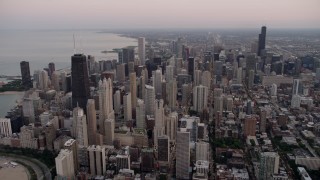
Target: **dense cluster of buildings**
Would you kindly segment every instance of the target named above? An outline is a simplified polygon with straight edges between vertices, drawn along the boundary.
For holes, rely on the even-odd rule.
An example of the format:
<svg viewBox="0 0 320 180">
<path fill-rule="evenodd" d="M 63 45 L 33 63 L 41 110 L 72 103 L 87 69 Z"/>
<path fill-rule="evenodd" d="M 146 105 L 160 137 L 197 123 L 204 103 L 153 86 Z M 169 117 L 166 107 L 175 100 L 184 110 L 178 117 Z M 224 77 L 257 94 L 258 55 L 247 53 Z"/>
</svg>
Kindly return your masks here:
<svg viewBox="0 0 320 180">
<path fill-rule="evenodd" d="M 258 41 L 253 43 L 250 51 L 225 47 L 210 34 L 206 40 L 205 49 L 202 43 L 196 43 L 187 37 L 178 39 L 163 45 L 149 43 L 146 47 L 145 38 L 138 38 L 138 48 L 127 47 L 118 51 L 118 60 L 106 60 L 96 61 L 93 55 L 74 54 L 71 58 L 71 70 L 55 70 L 54 64 L 50 63 L 46 69 L 35 71 L 31 79 L 29 63 L 25 61 L 21 62 L 22 85 L 27 89 L 20 105 L 16 111 L 21 117 L 13 116 L 0 119 L 0 144 L 13 147 L 55 151 L 59 153 L 55 160 L 58 179 L 157 179 L 161 178 L 192 179 L 200 180 L 209 179 L 266 179 L 285 180 L 295 176 L 286 160 L 291 160 L 309 170 L 320 169 L 320 160 L 313 146 L 320 144 L 320 121 L 319 106 L 320 90 L 316 88 L 320 80 L 320 63 L 308 70 L 302 70 L 301 64 L 290 64 L 291 60 L 300 61 L 296 57 L 290 60 L 269 50 L 266 44 L 266 27 L 262 27 Z M 285 153 L 277 143 L 280 136 L 282 142 L 293 148 Z M 297 171 L 304 177 L 309 173 L 300 166 Z"/>
</svg>

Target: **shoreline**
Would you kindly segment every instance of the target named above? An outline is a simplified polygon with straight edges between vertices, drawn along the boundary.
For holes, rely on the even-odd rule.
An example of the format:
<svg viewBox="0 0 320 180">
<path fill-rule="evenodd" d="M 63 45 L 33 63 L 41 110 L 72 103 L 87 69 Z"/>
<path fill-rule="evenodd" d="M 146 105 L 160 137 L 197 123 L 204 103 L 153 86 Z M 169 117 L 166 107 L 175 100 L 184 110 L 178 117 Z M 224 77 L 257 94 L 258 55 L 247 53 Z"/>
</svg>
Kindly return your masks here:
<svg viewBox="0 0 320 180">
<path fill-rule="evenodd" d="M 0 92 L 0 95 L 13 95 L 20 94 L 24 94 L 25 91 L 6 91 L 4 92 Z"/>
</svg>

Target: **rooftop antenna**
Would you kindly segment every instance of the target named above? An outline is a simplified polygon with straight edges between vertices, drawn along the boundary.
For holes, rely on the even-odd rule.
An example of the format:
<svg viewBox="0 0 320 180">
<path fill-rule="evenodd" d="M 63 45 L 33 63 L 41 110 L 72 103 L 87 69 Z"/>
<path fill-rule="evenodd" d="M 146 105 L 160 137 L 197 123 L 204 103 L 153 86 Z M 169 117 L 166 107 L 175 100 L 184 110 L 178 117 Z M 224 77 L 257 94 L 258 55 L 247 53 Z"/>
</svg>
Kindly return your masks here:
<svg viewBox="0 0 320 180">
<path fill-rule="evenodd" d="M 75 43 L 75 35 L 73 33 L 73 40 L 74 50 L 73 48 L 74 54 L 76 54 Z"/>
<path fill-rule="evenodd" d="M 82 40 L 82 36 L 80 36 L 80 54 L 83 54 L 83 47 Z"/>
</svg>

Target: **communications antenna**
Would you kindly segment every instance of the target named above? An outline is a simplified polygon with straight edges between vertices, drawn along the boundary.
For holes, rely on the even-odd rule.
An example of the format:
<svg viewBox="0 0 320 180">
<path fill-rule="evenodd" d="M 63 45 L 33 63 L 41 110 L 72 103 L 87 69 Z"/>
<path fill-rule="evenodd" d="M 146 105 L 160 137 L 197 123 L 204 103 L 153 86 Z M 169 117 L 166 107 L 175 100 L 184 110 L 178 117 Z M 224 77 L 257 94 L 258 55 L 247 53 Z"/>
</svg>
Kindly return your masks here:
<svg viewBox="0 0 320 180">
<path fill-rule="evenodd" d="M 73 33 L 73 43 L 74 49 L 73 47 L 74 54 L 76 54 L 75 43 L 75 35 Z"/>
</svg>

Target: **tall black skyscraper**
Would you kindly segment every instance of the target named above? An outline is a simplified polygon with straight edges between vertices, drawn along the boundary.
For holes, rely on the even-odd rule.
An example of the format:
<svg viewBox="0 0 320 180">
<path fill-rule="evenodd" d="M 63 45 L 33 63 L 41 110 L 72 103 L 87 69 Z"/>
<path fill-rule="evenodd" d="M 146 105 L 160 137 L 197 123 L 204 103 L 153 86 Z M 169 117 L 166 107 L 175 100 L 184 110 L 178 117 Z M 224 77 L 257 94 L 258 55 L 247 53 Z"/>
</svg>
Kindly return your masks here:
<svg viewBox="0 0 320 180">
<path fill-rule="evenodd" d="M 86 108 L 87 100 L 89 99 L 90 95 L 89 82 L 89 78 L 87 65 L 86 56 L 82 54 L 76 54 L 71 58 L 72 62 L 72 104 L 73 108 L 78 106 L 77 105 L 85 110 Z"/>
<path fill-rule="evenodd" d="M 123 48 L 122 51 L 122 62 L 120 63 L 123 63 L 134 62 L 135 58 L 134 60 L 134 49 L 130 47 L 126 47 L 128 48 Z"/>
<path fill-rule="evenodd" d="M 48 74 L 51 78 L 52 73 L 55 71 L 55 64 L 52 62 L 51 61 L 48 65 L 49 73 Z"/>
<path fill-rule="evenodd" d="M 32 88 L 32 83 L 31 79 L 30 72 L 29 62 L 25 61 L 21 61 L 20 64 L 21 71 L 22 81 L 22 86 L 27 90 L 31 88 Z"/>
<path fill-rule="evenodd" d="M 261 51 L 265 49 L 266 39 L 266 26 L 262 26 L 261 31 L 261 33 L 259 35 L 258 50 L 258 56 L 262 55 L 261 54 Z"/>
<path fill-rule="evenodd" d="M 188 73 L 192 78 L 192 82 L 194 78 L 195 65 L 195 61 L 193 57 L 189 57 L 188 60 Z"/>
</svg>

